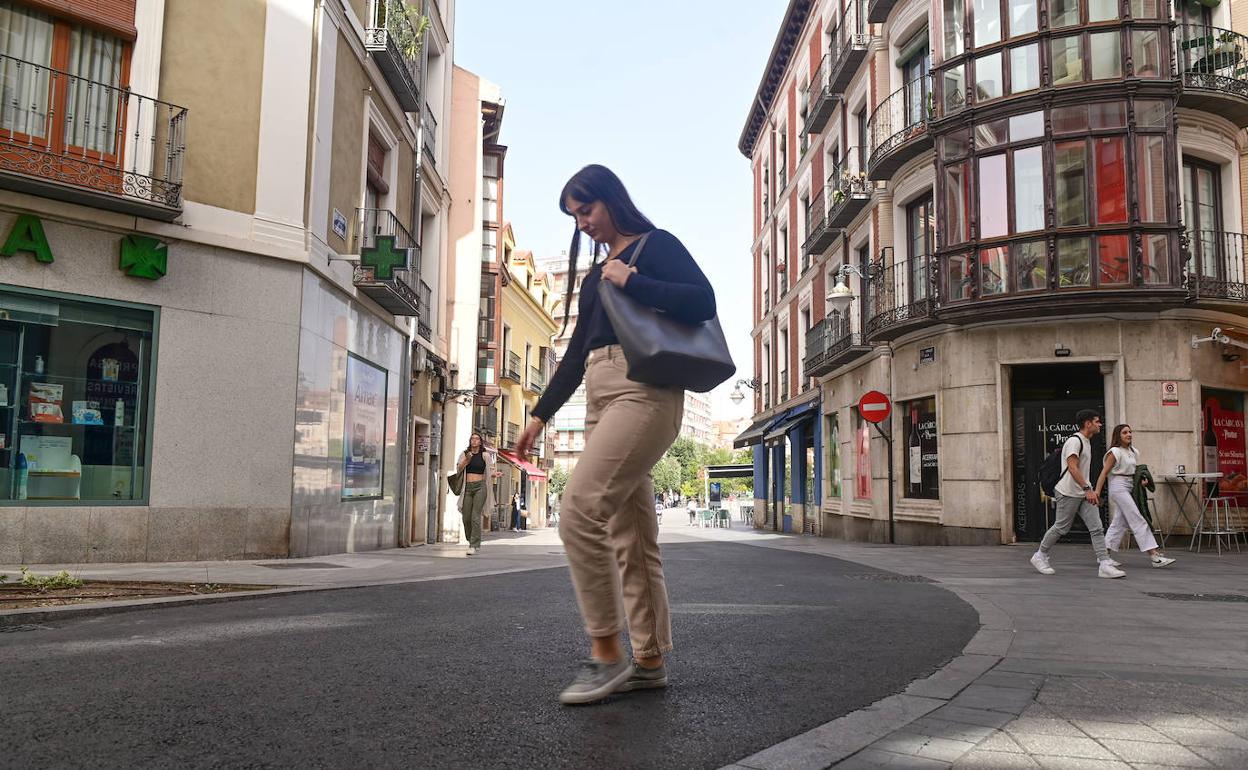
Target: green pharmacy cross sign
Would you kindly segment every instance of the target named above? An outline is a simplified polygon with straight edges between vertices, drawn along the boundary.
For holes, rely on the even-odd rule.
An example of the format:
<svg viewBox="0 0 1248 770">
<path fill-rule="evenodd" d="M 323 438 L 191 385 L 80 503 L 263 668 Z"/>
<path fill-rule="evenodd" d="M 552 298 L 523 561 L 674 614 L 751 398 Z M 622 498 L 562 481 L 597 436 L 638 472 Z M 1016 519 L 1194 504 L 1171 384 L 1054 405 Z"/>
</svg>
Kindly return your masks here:
<svg viewBox="0 0 1248 770">
<path fill-rule="evenodd" d="M 362 248 L 360 254 L 360 262 L 361 266 L 372 268 L 374 278 L 378 280 L 394 280 L 394 269 L 407 269 L 409 264 L 409 249 L 394 249 L 395 236 L 377 236 L 374 246 Z"/>
<path fill-rule="evenodd" d="M 120 255 L 119 268 L 129 276 L 155 280 L 167 274 L 167 245 L 154 238 L 138 235 L 127 235 L 120 241 Z"/>
</svg>

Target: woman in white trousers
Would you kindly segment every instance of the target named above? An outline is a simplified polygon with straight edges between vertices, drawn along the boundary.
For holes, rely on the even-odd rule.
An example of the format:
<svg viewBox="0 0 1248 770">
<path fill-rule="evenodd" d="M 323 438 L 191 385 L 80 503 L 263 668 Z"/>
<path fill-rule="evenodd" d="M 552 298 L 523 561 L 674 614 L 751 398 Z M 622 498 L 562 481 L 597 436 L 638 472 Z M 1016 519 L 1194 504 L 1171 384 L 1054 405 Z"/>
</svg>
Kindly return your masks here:
<svg viewBox="0 0 1248 770">
<path fill-rule="evenodd" d="M 1103 467 L 1094 491 L 1099 496 L 1108 478 L 1108 491 L 1113 510 L 1112 520 L 1105 536 L 1107 549 L 1115 553 L 1119 550 L 1127 529 L 1131 530 L 1141 551 L 1150 557 L 1151 565 L 1156 568 L 1165 567 L 1174 563 L 1175 559 L 1164 556 L 1158 546 L 1148 523 L 1141 514 L 1132 495 L 1132 487 L 1138 461 L 1138 451 L 1133 447 L 1131 427 L 1126 424 L 1119 424 L 1113 429 L 1109 450 L 1105 455 Z M 1121 565 L 1115 561 L 1114 566 Z"/>
</svg>

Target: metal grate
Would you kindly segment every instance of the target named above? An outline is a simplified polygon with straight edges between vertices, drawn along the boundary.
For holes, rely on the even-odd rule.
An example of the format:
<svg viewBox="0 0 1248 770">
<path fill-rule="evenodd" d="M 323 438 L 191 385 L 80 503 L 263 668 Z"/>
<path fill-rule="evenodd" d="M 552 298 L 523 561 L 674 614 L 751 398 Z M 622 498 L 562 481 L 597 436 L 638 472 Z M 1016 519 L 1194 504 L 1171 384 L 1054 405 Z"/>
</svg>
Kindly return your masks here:
<svg viewBox="0 0 1248 770">
<path fill-rule="evenodd" d="M 1248 602 L 1248 596 L 1235 594 L 1208 594 L 1196 593 L 1192 594 L 1176 593 L 1146 592 L 1146 595 L 1162 599 L 1178 601 L 1230 602 Z"/>
<path fill-rule="evenodd" d="M 329 563 L 321 563 L 309 562 L 307 563 L 275 563 L 257 564 L 257 566 L 274 569 L 324 569 L 347 568 L 346 565 L 341 565 Z"/>
<path fill-rule="evenodd" d="M 843 575 L 845 579 L 880 582 L 911 583 L 935 583 L 936 581 L 920 575 L 910 575 L 882 572 L 874 572 L 872 573 L 854 573 Z"/>
</svg>

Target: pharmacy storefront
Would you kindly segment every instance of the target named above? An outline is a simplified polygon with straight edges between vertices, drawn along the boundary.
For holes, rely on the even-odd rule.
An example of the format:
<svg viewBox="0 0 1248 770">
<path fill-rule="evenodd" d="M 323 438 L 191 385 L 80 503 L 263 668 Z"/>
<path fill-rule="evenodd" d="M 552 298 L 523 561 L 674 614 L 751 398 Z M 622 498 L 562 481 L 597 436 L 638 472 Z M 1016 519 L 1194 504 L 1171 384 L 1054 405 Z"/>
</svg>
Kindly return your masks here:
<svg viewBox="0 0 1248 770">
<path fill-rule="evenodd" d="M 408 337 L 392 317 L 354 294 L 349 268 L 314 270 L 302 262 L 207 246 L 148 234 L 107 230 L 25 213 L 0 211 L 0 508 L 0 564 L 265 558 L 336 553 L 397 545 L 399 525 L 405 520 Z"/>
</svg>

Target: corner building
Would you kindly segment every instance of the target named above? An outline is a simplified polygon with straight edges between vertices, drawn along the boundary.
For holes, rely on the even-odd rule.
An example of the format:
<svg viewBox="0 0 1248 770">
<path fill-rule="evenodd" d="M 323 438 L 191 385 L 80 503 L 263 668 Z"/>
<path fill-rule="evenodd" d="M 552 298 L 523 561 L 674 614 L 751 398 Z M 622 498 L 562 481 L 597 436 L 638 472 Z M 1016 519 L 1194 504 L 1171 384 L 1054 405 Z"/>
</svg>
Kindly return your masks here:
<svg viewBox="0 0 1248 770">
<path fill-rule="evenodd" d="M 817 383 L 820 483 L 814 532 L 857 540 L 883 541 L 888 533 L 888 444 L 857 414 L 856 401 L 869 389 L 889 394 L 897 542 L 931 544 L 986 544 L 1038 540 L 1054 517 L 1035 480 L 1043 457 L 1074 429 L 1074 413 L 1089 406 L 1103 413 L 1107 431 L 1094 442 L 1094 474 L 1112 424 L 1131 422 L 1142 458 L 1158 477 L 1219 466 L 1227 493 L 1244 474 L 1243 396 L 1248 384 L 1234 346 L 1208 340 L 1214 328 L 1242 328 L 1247 311 L 1241 130 L 1248 125 L 1248 46 L 1228 3 L 1166 5 L 1155 0 L 975 0 L 794 2 L 790 3 L 741 138 L 740 149 L 752 162 L 755 198 L 755 422 L 736 442 L 755 445 L 755 488 L 772 492 L 755 509 L 774 507 L 780 484 L 794 497 L 797 484 L 775 478 L 779 465 L 765 443 L 785 423 L 785 397 L 811 380 Z M 834 313 L 825 297 L 841 276 L 856 298 L 844 314 Z M 1177 518 L 1173 497 L 1161 488 L 1153 497 L 1164 528 Z"/>
</svg>

